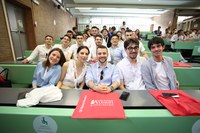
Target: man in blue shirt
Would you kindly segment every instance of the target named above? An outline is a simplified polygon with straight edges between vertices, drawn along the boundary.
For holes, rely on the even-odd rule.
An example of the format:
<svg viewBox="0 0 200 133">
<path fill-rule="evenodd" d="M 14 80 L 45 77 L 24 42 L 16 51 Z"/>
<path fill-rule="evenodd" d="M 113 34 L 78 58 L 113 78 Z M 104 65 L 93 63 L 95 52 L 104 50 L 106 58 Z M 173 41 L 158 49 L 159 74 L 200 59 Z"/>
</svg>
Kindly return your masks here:
<svg viewBox="0 0 200 133">
<path fill-rule="evenodd" d="M 107 62 L 108 56 L 108 50 L 106 46 L 100 45 L 97 49 L 97 56 L 98 62 L 94 63 L 96 64 L 91 64 L 87 71 L 86 76 L 86 84 L 87 86 L 95 91 L 102 93 L 107 93 L 111 92 L 117 88 L 119 88 L 118 87 L 120 83 L 119 73 L 118 72 L 114 65 L 111 65 L 111 64 Z"/>
<path fill-rule="evenodd" d="M 158 26 L 158 29 L 154 31 L 154 35 L 155 34 L 158 36 L 162 36 L 162 31 L 160 30 L 161 28 L 161 26 Z"/>
</svg>

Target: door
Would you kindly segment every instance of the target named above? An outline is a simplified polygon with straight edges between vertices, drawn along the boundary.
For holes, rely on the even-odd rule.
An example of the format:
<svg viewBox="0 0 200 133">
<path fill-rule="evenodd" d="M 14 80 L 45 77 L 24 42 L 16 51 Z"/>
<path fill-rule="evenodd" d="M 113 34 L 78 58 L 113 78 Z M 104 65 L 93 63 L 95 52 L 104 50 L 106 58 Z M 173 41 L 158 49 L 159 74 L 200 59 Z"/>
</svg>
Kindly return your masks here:
<svg viewBox="0 0 200 133">
<path fill-rule="evenodd" d="M 10 30 L 13 42 L 15 54 L 18 60 L 19 59 L 24 57 L 24 52 L 27 48 L 27 37 L 25 29 L 24 20 L 24 13 L 23 8 L 20 7 L 15 5 L 8 2 L 6 2 L 6 8 L 9 22 L 10 26 Z"/>
</svg>

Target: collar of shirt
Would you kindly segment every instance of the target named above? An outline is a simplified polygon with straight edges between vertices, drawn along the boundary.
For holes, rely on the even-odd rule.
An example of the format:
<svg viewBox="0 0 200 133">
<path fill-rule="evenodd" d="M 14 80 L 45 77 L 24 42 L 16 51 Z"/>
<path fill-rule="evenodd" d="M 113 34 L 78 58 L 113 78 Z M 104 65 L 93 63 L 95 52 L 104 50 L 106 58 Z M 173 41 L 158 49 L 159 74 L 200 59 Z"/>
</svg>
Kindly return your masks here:
<svg viewBox="0 0 200 133">
<path fill-rule="evenodd" d="M 157 65 L 155 59 L 154 61 L 153 57 L 151 57 L 150 60 L 155 67 Z M 165 61 L 165 57 L 163 55 L 162 63 L 163 63 L 167 62 Z"/>
</svg>

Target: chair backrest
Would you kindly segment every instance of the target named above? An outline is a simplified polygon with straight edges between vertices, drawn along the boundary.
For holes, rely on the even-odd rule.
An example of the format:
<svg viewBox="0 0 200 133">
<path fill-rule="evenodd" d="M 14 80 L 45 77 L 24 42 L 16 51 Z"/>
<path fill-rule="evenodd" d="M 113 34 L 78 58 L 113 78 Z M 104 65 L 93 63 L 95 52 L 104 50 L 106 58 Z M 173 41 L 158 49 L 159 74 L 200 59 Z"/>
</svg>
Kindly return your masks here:
<svg viewBox="0 0 200 133">
<path fill-rule="evenodd" d="M 200 46 L 194 46 L 192 53 L 192 56 L 200 56 Z"/>
<path fill-rule="evenodd" d="M 166 56 L 171 57 L 172 58 L 174 62 L 179 62 L 180 60 L 181 55 L 180 52 L 163 52 L 163 55 Z M 152 55 L 152 53 L 148 51 L 145 52 L 148 54 L 149 57 L 153 56 Z"/>
</svg>

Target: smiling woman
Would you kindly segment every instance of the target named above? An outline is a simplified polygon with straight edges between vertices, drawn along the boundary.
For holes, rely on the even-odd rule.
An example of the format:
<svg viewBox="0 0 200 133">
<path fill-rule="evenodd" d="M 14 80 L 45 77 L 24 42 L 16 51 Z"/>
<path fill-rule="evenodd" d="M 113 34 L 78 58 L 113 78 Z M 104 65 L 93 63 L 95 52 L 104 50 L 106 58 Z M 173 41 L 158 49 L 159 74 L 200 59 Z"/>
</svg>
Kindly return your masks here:
<svg viewBox="0 0 200 133">
<path fill-rule="evenodd" d="M 38 63 L 33 76 L 32 87 L 34 88 L 43 87 L 47 86 L 56 85 L 61 75 L 61 67 L 66 60 L 64 55 L 61 49 L 57 48 L 53 48 L 49 53 L 46 60 Z"/>
</svg>

